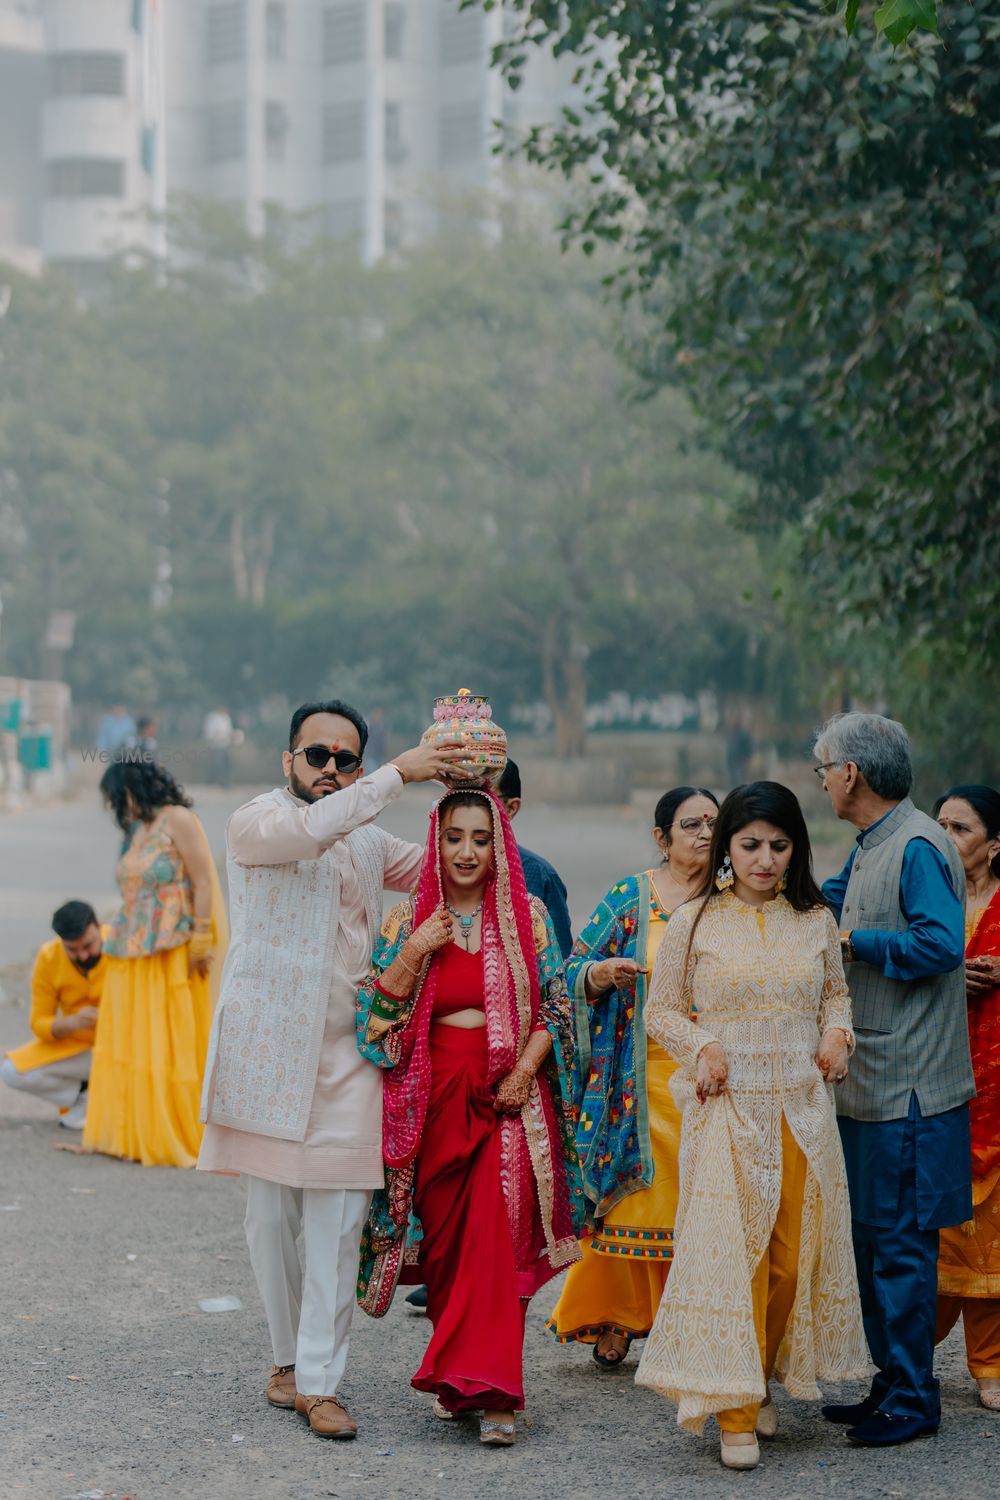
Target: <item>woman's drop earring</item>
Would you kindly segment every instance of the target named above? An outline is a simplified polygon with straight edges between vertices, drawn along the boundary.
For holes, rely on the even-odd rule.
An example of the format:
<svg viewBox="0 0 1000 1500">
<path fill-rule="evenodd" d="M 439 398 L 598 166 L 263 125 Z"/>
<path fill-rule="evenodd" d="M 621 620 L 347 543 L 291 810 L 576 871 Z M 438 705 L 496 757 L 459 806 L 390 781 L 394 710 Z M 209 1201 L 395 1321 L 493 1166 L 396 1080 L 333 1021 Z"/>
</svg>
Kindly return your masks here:
<svg viewBox="0 0 1000 1500">
<path fill-rule="evenodd" d="M 775 895 L 779 895 L 784 891 L 786 884 L 786 875 L 783 873 L 776 882 L 774 890 Z"/>
<path fill-rule="evenodd" d="M 734 873 L 732 867 L 730 855 L 727 853 L 716 874 L 715 883 L 718 890 L 723 892 L 734 884 Z"/>
</svg>

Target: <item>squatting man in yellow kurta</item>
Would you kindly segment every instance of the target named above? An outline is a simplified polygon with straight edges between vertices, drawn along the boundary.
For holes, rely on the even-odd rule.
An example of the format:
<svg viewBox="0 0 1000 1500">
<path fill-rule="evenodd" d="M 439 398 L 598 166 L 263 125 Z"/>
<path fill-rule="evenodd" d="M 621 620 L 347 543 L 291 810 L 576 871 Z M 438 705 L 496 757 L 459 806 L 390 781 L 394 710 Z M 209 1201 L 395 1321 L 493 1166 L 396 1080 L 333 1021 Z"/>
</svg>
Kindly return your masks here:
<svg viewBox="0 0 1000 1500">
<path fill-rule="evenodd" d="M 59 1110 L 59 1123 L 67 1128 L 83 1129 L 94 1036 L 107 965 L 102 949 L 104 935 L 92 907 L 82 900 L 69 900 L 53 914 L 52 927 L 57 937 L 41 946 L 32 971 L 30 1025 L 36 1039 L 7 1054 L 0 1065 L 0 1079 L 8 1086 L 46 1100 Z"/>
</svg>

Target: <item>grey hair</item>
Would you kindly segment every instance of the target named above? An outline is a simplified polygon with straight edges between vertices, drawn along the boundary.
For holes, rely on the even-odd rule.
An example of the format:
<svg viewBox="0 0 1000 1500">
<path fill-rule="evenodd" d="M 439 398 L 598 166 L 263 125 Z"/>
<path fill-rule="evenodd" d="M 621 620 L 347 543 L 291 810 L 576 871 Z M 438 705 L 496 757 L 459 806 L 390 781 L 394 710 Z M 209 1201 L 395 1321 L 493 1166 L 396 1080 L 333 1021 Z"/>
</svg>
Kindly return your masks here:
<svg viewBox="0 0 1000 1500">
<path fill-rule="evenodd" d="M 840 765 L 850 761 L 856 764 L 872 792 L 886 801 L 900 801 L 908 795 L 912 784 L 912 769 L 909 737 L 902 724 L 881 715 L 855 712 L 834 715 L 821 727 L 816 736 L 814 752 L 819 760 Z"/>
</svg>

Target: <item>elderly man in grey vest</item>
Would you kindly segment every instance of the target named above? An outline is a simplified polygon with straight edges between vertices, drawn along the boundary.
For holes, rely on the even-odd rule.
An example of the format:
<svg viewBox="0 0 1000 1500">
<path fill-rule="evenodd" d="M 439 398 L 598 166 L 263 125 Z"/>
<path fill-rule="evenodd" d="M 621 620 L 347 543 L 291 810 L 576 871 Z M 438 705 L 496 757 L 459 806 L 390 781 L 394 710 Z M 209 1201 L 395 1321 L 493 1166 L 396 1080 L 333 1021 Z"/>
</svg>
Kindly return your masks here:
<svg viewBox="0 0 1000 1500">
<path fill-rule="evenodd" d="M 876 1373 L 869 1395 L 856 1405 L 823 1407 L 828 1420 L 847 1424 L 847 1437 L 869 1446 L 891 1446 L 938 1430 L 941 1398 L 933 1366 L 939 1228 L 968 1220 L 972 1212 L 968 1100 L 975 1094 L 968 1037 L 964 969 L 965 878 L 961 861 L 944 831 L 909 799 L 912 777 L 908 736 L 901 725 L 880 715 L 851 713 L 834 717 L 820 730 L 815 747 L 819 773 L 836 814 L 861 830 L 842 873 L 824 884 L 824 894 L 840 925 L 858 1047 L 837 1103 L 852 1204 L 853 1233 L 865 1330 Z"/>
<path fill-rule="evenodd" d="M 232 936 L 209 1044 L 202 1117 L 207 1121 L 198 1169 L 246 1176 L 246 1230 L 250 1256 L 267 1317 L 274 1361 L 266 1395 L 272 1405 L 298 1410 L 318 1436 L 353 1439 L 358 1428 L 336 1395 L 346 1362 L 363 1228 L 374 1188 L 382 1186 L 382 1074 L 357 1053 L 354 1004 L 380 928 L 383 890 L 408 891 L 416 882 L 424 849 L 396 839 L 373 823 L 384 807 L 399 796 L 404 783 L 463 774 L 452 763 L 464 753 L 455 743 L 409 749 L 368 776 L 362 774 L 367 725 L 356 709 L 339 701 L 305 704 L 294 713 L 283 764 L 287 785 L 256 797 L 232 815 L 227 831 Z M 302 1234 L 304 1279 L 296 1243 Z"/>
</svg>

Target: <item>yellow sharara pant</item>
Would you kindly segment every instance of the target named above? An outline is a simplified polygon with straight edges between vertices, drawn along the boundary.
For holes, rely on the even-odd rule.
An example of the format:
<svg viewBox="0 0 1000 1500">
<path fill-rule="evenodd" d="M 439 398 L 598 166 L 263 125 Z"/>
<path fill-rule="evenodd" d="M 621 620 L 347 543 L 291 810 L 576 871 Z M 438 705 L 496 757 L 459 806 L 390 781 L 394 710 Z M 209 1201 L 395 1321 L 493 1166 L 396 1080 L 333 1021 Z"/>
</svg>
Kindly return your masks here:
<svg viewBox="0 0 1000 1500">
<path fill-rule="evenodd" d="M 663 1296 L 673 1252 L 673 1233 L 678 1197 L 677 1163 L 682 1120 L 668 1086 L 678 1066 L 653 1039 L 647 1039 L 646 1073 L 649 1127 L 655 1177 L 651 1185 L 625 1197 L 609 1211 L 596 1235 L 581 1242 L 582 1260 L 570 1268 L 561 1294 L 547 1326 L 563 1342 L 596 1343 L 604 1332 L 642 1338 L 648 1334 Z"/>
<path fill-rule="evenodd" d="M 807 1163 L 783 1116 L 782 1121 L 782 1182 L 780 1203 L 769 1243 L 754 1275 L 752 1286 L 754 1321 L 765 1379 L 769 1381 L 795 1300 Z M 725 1433 L 749 1433 L 754 1431 L 760 1403 L 752 1403 L 742 1407 L 718 1412 L 718 1424 Z"/>
<path fill-rule="evenodd" d="M 975 1379 L 1000 1378 L 1000 1299 L 950 1296 L 939 1296 L 937 1306 L 936 1342 L 940 1343 L 952 1329 L 961 1315 L 963 1319 L 968 1369 Z"/>
</svg>

